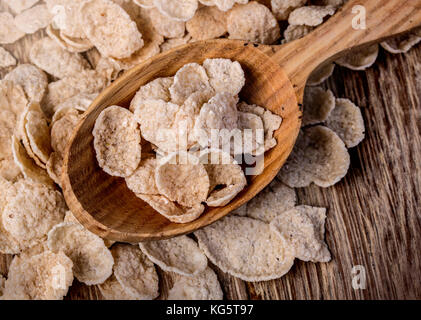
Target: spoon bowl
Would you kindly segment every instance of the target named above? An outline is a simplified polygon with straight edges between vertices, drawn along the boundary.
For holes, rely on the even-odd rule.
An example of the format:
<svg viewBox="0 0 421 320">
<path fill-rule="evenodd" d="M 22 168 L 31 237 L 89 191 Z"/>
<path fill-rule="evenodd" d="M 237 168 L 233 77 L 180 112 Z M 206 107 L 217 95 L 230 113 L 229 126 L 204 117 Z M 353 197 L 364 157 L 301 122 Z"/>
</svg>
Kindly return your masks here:
<svg viewBox="0 0 421 320">
<path fill-rule="evenodd" d="M 269 58 L 251 43 L 227 40 L 215 40 L 198 42 L 180 47 L 166 53 L 159 55 L 127 72 L 96 98 L 77 127 L 68 147 L 65 159 L 62 185 L 68 205 L 79 221 L 91 231 L 105 238 L 119 241 L 136 242 L 152 239 L 161 239 L 191 232 L 219 219 L 252 198 L 273 179 L 291 152 L 301 124 L 301 112 L 298 107 L 296 94 L 290 81 L 279 65 Z M 279 144 L 264 155 L 264 171 L 260 175 L 249 176 L 248 187 L 225 207 L 207 207 L 204 213 L 196 220 L 189 223 L 179 224 L 171 222 L 158 213 L 128 189 L 124 179 L 106 174 L 98 165 L 95 154 L 92 132 L 96 119 L 102 110 L 113 104 L 128 108 L 129 104 L 139 87 L 159 77 L 173 76 L 183 65 L 193 62 L 201 64 L 208 58 L 227 58 L 240 63 L 245 73 L 246 83 L 240 95 L 242 101 L 263 106 L 283 118 L 282 125 L 274 134 Z"/>
</svg>

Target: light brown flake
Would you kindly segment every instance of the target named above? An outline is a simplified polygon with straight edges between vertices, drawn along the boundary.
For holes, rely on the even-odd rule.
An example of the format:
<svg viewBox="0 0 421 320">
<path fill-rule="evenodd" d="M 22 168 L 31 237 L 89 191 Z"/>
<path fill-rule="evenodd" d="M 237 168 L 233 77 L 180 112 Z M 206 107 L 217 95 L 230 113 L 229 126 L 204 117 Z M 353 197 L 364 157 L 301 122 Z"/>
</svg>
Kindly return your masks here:
<svg viewBox="0 0 421 320">
<path fill-rule="evenodd" d="M 119 5 L 107 0 L 92 0 L 81 5 L 80 9 L 82 13 L 81 19 L 86 37 L 91 41 L 103 56 L 119 59 L 128 58 L 136 51 L 143 47 L 144 43 L 142 36 L 137 27 L 135 22 L 131 20 L 130 16 Z"/>
<path fill-rule="evenodd" d="M 61 252 L 55 254 L 50 251 L 46 251 L 36 255 L 15 256 L 10 266 L 7 280 L 5 284 L 4 294 L 3 298 L 6 300 L 61 300 L 67 293 L 69 288 L 73 282 L 72 261 Z"/>
<path fill-rule="evenodd" d="M 328 16 L 332 16 L 335 12 L 335 8 L 331 6 L 305 6 L 296 9 L 289 14 L 288 20 L 289 24 L 294 25 L 305 25 L 314 27 L 322 24 L 324 19 Z"/>
<path fill-rule="evenodd" d="M 330 114 L 326 122 L 326 126 L 333 130 L 344 142 L 347 147 L 350 148 L 357 146 L 365 137 L 365 130 L 364 121 L 361 112 L 360 108 L 347 99 L 336 99 L 336 106 Z"/>
<path fill-rule="evenodd" d="M 32 45 L 29 55 L 31 62 L 41 69 L 58 78 L 63 78 L 77 75 L 91 68 L 88 63 L 80 54 L 75 53 L 71 53 L 62 48 L 53 40 L 48 37 L 46 37 L 39 40 Z"/>
<path fill-rule="evenodd" d="M 245 83 L 245 77 L 243 69 L 238 61 L 233 61 L 226 59 L 219 58 L 217 59 L 207 59 L 203 62 L 203 66 L 206 70 L 206 72 L 209 78 L 209 82 L 212 87 L 216 93 L 221 92 L 227 92 L 233 95 L 239 94 Z"/>
<path fill-rule="evenodd" d="M 156 272 L 154 264 L 147 258 L 137 246 L 126 244 L 117 244 L 112 247 L 111 251 L 115 261 L 114 268 L 114 275 L 123 288 L 129 295 L 141 300 L 150 300 L 155 298 L 159 295 L 158 276 Z"/>
<path fill-rule="evenodd" d="M 142 251 L 150 260 L 156 264 L 163 270 L 169 272 L 174 272 L 181 275 L 190 276 L 196 275 L 204 271 L 207 266 L 207 258 L 194 240 L 184 235 L 182 236 L 176 237 L 166 240 L 151 241 L 139 243 L 139 246 Z"/>
<path fill-rule="evenodd" d="M 271 0 L 271 5 L 272 11 L 275 16 L 278 20 L 288 20 L 288 18 L 291 12 L 295 9 L 303 6 L 308 1 L 306 0 Z"/>
<path fill-rule="evenodd" d="M 216 7 L 210 6 L 204 6 L 197 11 L 193 18 L 186 23 L 186 28 L 189 33 L 194 40 L 205 40 L 218 38 L 222 36 L 227 33 L 227 25 L 226 21 L 227 17 L 227 14 Z"/>
<path fill-rule="evenodd" d="M 96 153 L 96 157 L 100 167 L 110 175 L 124 177 L 130 176 L 137 168 L 141 159 L 140 131 L 132 113 L 126 109 L 118 106 L 110 106 L 101 112 L 96 121 L 92 133 L 94 137 L 94 146 Z"/>
<path fill-rule="evenodd" d="M 21 86 L 24 90 L 28 100 L 40 103 L 43 98 L 48 85 L 48 81 L 47 76 L 44 72 L 35 66 L 30 64 L 21 64 L 7 74 L 4 78 L 6 80 L 11 81 L 16 84 Z"/>
<path fill-rule="evenodd" d="M 245 281 L 263 281 L 280 278 L 289 271 L 293 264 L 294 256 L 279 238 L 271 232 L 269 225 L 261 221 L 252 219 L 247 217 L 241 217 L 233 215 L 219 220 L 211 225 L 199 230 L 194 233 L 198 239 L 200 247 L 211 261 L 223 271 L 228 273 Z"/>
<path fill-rule="evenodd" d="M 7 51 L 7 50 L 0 46 L 0 68 L 5 68 L 16 65 L 17 61 L 16 60 L 11 53 Z"/>
<path fill-rule="evenodd" d="M 333 185 L 340 181 L 347 173 L 350 163 L 350 157 L 343 141 L 330 129 L 326 127 L 318 125 L 313 127 L 302 129 L 292 152 L 287 161 L 282 168 L 278 175 L 282 182 L 291 187 L 304 187 L 309 185 L 313 182 L 317 185 L 323 187 L 328 187 Z"/>
<path fill-rule="evenodd" d="M 325 121 L 329 116 L 331 112 L 335 107 L 335 98 L 333 94 L 330 90 L 326 90 L 326 91 L 319 87 L 306 87 L 304 94 L 304 108 L 302 124 L 303 126 L 315 124 Z"/>
<path fill-rule="evenodd" d="M 379 50 L 379 46 L 376 42 L 376 44 L 366 47 L 362 49 L 360 48 L 352 50 L 351 52 L 335 61 L 339 65 L 348 68 L 355 71 L 364 70 L 370 67 L 374 64 L 377 59 Z"/>
<path fill-rule="evenodd" d="M 155 179 L 157 187 L 160 193 L 168 198 L 169 200 L 174 201 L 183 206 L 190 207 L 194 207 L 199 205 L 207 199 L 209 188 L 210 186 L 209 177 L 205 168 L 199 161 L 199 158 L 188 152 L 181 151 L 181 152 L 174 153 L 160 160 L 155 171 Z"/>
<path fill-rule="evenodd" d="M 172 222 L 179 223 L 185 223 L 190 222 L 198 218 L 203 212 L 205 208 L 202 204 L 197 205 L 191 208 L 181 206 L 171 201 L 163 195 L 147 195 L 137 194 L 138 197 L 147 203 L 155 210 L 166 218 Z"/>
<path fill-rule="evenodd" d="M 244 40 L 266 44 L 273 44 L 280 36 L 280 29 L 277 21 L 270 10 L 265 6 L 254 1 L 247 4 L 235 6 L 228 14 L 227 21 L 227 29 L 229 34 L 229 38 L 232 39 Z"/>
<path fill-rule="evenodd" d="M 177 277 L 172 288 L 170 289 L 167 300 L 223 300 L 223 293 L 219 282 L 217 276 L 213 270 L 207 267 L 204 271 L 192 277 L 182 276 L 177 276 Z"/>
<path fill-rule="evenodd" d="M 50 187 L 35 181 L 24 179 L 26 180 L 20 180 L 14 184 L 14 188 L 8 192 L 2 215 L 2 223 L 5 229 L 14 238 L 19 241 L 22 246 L 27 248 L 35 244 L 45 237 L 52 227 L 63 220 L 65 211 L 65 203 L 61 194 Z"/>
<path fill-rule="evenodd" d="M 45 4 L 41 4 L 30 8 L 15 16 L 14 20 L 15 24 L 20 30 L 26 34 L 32 34 L 48 26 L 50 22 L 51 18 L 50 14 Z"/>
<path fill-rule="evenodd" d="M 331 256 L 327 246 L 324 241 L 326 210 L 325 208 L 320 208 L 303 205 L 300 205 L 277 216 L 271 223 L 270 228 L 292 249 L 294 256 L 303 261 L 322 262 L 327 262 L 331 260 Z"/>
<path fill-rule="evenodd" d="M 169 17 L 179 21 L 187 21 L 191 19 L 194 15 L 198 7 L 198 0 L 154 0 L 154 4 L 157 9 L 163 14 Z"/>
<path fill-rule="evenodd" d="M 49 249 L 54 252 L 62 252 L 72 260 L 73 264 L 73 273 L 78 280 L 88 285 L 93 285 L 103 283 L 112 273 L 112 269 L 114 261 L 111 253 L 105 245 L 103 240 L 99 237 L 85 229 L 82 225 L 76 223 L 66 222 L 55 225 L 48 234 L 47 244 Z"/>
<path fill-rule="evenodd" d="M 10 44 L 15 42 L 25 36 L 25 33 L 18 29 L 16 25 L 15 24 L 13 16 L 10 13 L 6 12 L 0 12 L 0 44 Z"/>
<path fill-rule="evenodd" d="M 246 215 L 251 218 L 257 219 L 267 223 L 271 222 L 272 220 L 286 211 L 294 207 L 296 203 L 296 195 L 295 190 L 287 186 L 276 179 L 275 179 L 264 189 L 246 204 Z"/>
</svg>

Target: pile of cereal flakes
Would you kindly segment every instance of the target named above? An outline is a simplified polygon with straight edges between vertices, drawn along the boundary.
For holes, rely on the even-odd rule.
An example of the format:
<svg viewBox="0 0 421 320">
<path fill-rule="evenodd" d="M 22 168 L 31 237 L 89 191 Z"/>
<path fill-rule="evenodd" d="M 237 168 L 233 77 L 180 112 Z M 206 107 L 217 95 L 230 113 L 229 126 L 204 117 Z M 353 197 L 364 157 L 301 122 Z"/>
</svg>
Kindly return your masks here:
<svg viewBox="0 0 421 320">
<path fill-rule="evenodd" d="M 335 13 L 345 0 L 44 0 L 0 0 L 0 74 L 4 75 L 0 82 L 0 253 L 14 255 L 7 274 L 0 275 L 0 299 L 63 299 L 75 279 L 89 286 L 97 286 L 105 299 L 154 299 L 160 297 L 160 284 L 156 268 L 173 275 L 174 282 L 167 299 L 223 299 L 223 293 L 214 268 L 246 281 L 262 281 L 279 278 L 290 270 L 296 258 L 304 261 L 327 262 L 332 258 L 324 240 L 326 209 L 297 204 L 294 188 L 306 187 L 313 183 L 321 187 L 333 186 L 346 175 L 351 160 L 347 149 L 357 146 L 364 139 L 364 123 L 360 109 L 349 100 L 335 98 L 332 92 L 317 86 L 331 75 L 336 64 L 355 70 L 364 70 L 374 63 L 380 50 L 377 44 L 350 54 L 320 68 L 310 77 L 305 94 L 303 126 L 293 152 L 275 180 L 252 200 L 225 218 L 192 234 L 165 240 L 133 244 L 113 243 L 88 232 L 68 210 L 60 188 L 60 176 L 65 146 L 73 129 L 97 94 L 129 68 L 155 55 L 180 45 L 196 41 L 224 37 L 268 44 L 280 44 L 303 37 Z M 113 166 L 114 159 L 105 155 L 103 167 L 120 176 L 126 176 L 127 183 L 143 197 L 151 197 L 152 184 L 147 188 L 129 175 L 136 171 L 140 159 L 129 159 L 129 167 Z M 421 40 L 421 33 L 417 30 L 381 44 L 384 49 L 393 53 L 405 52 Z M 144 116 L 144 112 L 136 114 L 136 102 L 131 110 L 108 109 L 102 119 Z M 28 40 L 32 46 L 19 62 L 14 56 L 14 43 L 25 45 Z M 243 112 L 261 116 L 266 112 L 244 104 L 236 107 Z M 180 199 L 188 207 L 198 206 L 191 198 L 167 193 L 174 199 Z M 200 91 L 207 98 L 196 97 L 202 106 L 211 97 Z M 172 174 L 165 164 L 160 167 L 162 174 Z M 173 103 L 178 106 L 190 97 L 184 96 Z M 148 179 L 147 167 L 155 164 L 142 161 Z M 199 190 L 200 197 L 208 197 L 207 191 Z M 165 193 L 165 181 L 159 181 L 161 190 Z M 95 146 L 98 154 L 102 152 L 100 143 Z M 96 134 L 102 135 L 100 120 Z"/>
</svg>

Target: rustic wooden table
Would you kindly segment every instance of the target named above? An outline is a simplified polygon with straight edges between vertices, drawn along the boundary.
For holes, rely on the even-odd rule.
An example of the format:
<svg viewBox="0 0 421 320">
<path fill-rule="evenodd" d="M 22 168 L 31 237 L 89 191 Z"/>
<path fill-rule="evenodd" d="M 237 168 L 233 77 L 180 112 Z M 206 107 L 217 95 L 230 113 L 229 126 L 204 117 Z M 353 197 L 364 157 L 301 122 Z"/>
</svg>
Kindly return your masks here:
<svg viewBox="0 0 421 320">
<path fill-rule="evenodd" d="M 334 187 L 325 189 L 314 186 L 297 190 L 299 203 L 327 207 L 326 240 L 332 254 L 332 261 L 328 263 L 305 263 L 297 260 L 291 271 L 281 279 L 266 282 L 248 283 L 230 276 L 216 269 L 224 291 L 226 299 L 421 299 L 421 45 L 404 54 L 392 55 L 381 51 L 376 65 L 363 72 L 356 72 L 337 67 L 333 76 L 323 86 L 332 90 L 337 97 L 348 98 L 361 107 L 366 126 L 366 138 L 357 148 L 351 149 L 351 167 L 346 177 Z M 44 34 L 40 32 L 32 36 L 28 36 L 12 45 L 4 45 L 21 63 L 28 62 L 28 51 L 32 43 Z M 66 299 L 102 299 L 101 294 L 95 286 L 89 287 L 75 281 Z M 366 289 L 354 289 L 352 284 L 353 276 L 352 269 L 356 266 L 363 266 L 366 274 Z M 161 298 L 165 298 L 173 278 L 159 270 L 161 285 Z M 12 256 L 0 254 L 0 274 L 6 275 Z M 11 68 L 0 70 L 0 79 Z"/>
</svg>

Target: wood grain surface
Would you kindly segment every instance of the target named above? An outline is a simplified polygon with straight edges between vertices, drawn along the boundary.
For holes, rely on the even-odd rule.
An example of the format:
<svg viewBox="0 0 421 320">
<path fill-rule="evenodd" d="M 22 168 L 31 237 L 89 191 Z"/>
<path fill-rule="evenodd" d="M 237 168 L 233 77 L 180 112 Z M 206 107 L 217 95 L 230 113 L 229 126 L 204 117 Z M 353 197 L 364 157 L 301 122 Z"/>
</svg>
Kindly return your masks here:
<svg viewBox="0 0 421 320">
<path fill-rule="evenodd" d="M 327 207 L 326 240 L 332 254 L 332 261 L 328 263 L 306 263 L 297 260 L 290 272 L 281 279 L 265 282 L 247 283 L 223 273 L 215 268 L 227 299 L 421 299 L 421 105 L 421 45 L 404 54 L 392 55 L 381 51 L 377 63 L 365 72 L 356 72 L 337 67 L 333 76 L 323 86 L 332 90 L 337 97 L 348 98 L 361 107 L 366 126 L 366 138 L 358 147 L 351 149 L 351 167 L 346 177 L 335 186 L 325 189 L 314 186 L 297 190 L 299 203 Z M 66 299 L 102 299 L 97 287 L 84 286 L 75 280 Z M 22 62 L 27 62 L 27 53 L 31 43 L 42 35 L 38 33 L 32 36 L 28 36 L 14 44 L 3 46 Z M 367 283 L 365 290 L 353 290 L 352 285 L 352 267 L 362 265 L 366 269 Z M 165 298 L 172 281 L 172 276 L 159 270 L 161 287 L 161 298 Z M 0 274 L 6 275 L 12 256 L 0 254 Z M 10 69 L 1 69 L 0 78 Z"/>
</svg>

